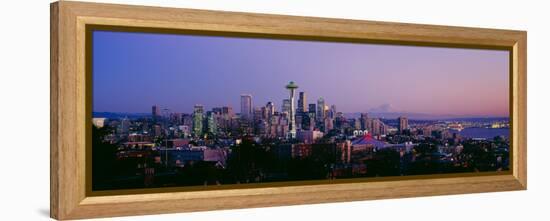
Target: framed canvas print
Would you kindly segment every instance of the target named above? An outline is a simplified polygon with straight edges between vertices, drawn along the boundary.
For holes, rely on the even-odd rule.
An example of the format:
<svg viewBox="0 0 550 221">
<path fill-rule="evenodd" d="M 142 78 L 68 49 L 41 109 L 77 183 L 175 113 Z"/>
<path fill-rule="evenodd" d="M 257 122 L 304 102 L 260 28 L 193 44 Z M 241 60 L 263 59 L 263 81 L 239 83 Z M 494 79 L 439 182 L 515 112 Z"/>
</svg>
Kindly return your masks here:
<svg viewBox="0 0 550 221">
<path fill-rule="evenodd" d="M 523 190 L 527 188 L 526 145 L 526 31 L 519 31 L 243 13 L 72 2 L 51 3 L 51 217 L 59 219 L 71 219 L 346 201 L 500 191 Z"/>
</svg>

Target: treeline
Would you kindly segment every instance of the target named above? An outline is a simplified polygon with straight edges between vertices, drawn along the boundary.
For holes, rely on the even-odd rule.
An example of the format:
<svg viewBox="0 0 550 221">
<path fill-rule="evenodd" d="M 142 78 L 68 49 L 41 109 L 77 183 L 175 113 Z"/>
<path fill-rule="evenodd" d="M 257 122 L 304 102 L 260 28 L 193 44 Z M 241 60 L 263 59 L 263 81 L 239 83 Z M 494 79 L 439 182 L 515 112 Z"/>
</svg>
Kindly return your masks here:
<svg viewBox="0 0 550 221">
<path fill-rule="evenodd" d="M 188 163 L 183 167 L 166 168 L 163 164 L 155 163 L 153 159 L 159 153 L 150 151 L 148 155 L 140 158 L 130 158 L 122 160 L 117 160 L 117 145 L 103 142 L 103 137 L 111 132 L 106 128 L 94 128 L 92 134 L 92 184 L 94 190 L 139 188 L 148 187 L 216 185 L 269 182 L 330 179 L 339 178 L 396 176 L 450 173 L 508 170 L 509 157 L 507 142 L 499 139 L 492 141 L 477 141 L 471 140 L 463 142 L 463 150 L 453 156 L 453 161 L 444 158 L 437 148 L 438 143 L 432 142 L 422 143 L 414 147 L 413 151 L 402 153 L 389 148 L 381 149 L 370 154 L 367 158 L 350 163 L 342 162 L 342 154 L 336 144 L 328 142 L 312 144 L 310 151 L 306 156 L 292 158 L 290 145 L 268 140 L 258 144 L 250 139 L 244 139 L 241 144 L 233 147 L 225 165 L 202 161 Z M 366 167 L 364 173 L 357 174 L 352 171 L 357 165 Z M 147 173 L 145 168 L 152 168 L 154 172 Z"/>
</svg>

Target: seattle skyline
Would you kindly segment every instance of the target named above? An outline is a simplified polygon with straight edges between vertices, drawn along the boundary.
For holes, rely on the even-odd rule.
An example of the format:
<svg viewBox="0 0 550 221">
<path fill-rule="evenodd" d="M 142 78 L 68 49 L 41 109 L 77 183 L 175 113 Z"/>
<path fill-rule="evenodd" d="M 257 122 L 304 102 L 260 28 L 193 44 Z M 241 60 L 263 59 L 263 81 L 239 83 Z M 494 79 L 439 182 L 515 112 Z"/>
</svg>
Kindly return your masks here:
<svg viewBox="0 0 550 221">
<path fill-rule="evenodd" d="M 98 31 L 93 33 L 92 171 L 92 190 L 106 190 L 197 186 L 202 187 L 261 183 L 463 173 L 509 171 L 510 160 L 509 77 L 509 51 L 287 40 Z"/>
<path fill-rule="evenodd" d="M 381 111 L 467 116 L 508 116 L 509 106 L 508 51 L 364 44 L 240 38 L 96 31 L 94 35 L 93 70 L 93 112 L 106 112 L 148 113 L 153 103 L 177 112 L 192 112 L 194 104 L 202 104 L 207 109 L 223 106 L 230 106 L 237 110 L 241 94 L 252 94 L 253 106 L 263 106 L 271 100 L 279 110 L 283 99 L 288 98 L 288 92 L 280 86 L 294 80 L 301 86 L 297 92 L 304 91 L 308 94 L 308 103 L 315 103 L 320 96 L 344 113 L 363 112 L 376 110 Z"/>
</svg>

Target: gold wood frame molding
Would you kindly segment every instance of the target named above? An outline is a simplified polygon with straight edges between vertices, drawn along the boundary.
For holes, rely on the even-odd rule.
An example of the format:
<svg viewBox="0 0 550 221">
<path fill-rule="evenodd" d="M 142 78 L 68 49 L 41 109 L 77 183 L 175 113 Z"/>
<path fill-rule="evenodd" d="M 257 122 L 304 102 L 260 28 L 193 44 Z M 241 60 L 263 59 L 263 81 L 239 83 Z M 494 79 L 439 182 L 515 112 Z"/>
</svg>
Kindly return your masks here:
<svg viewBox="0 0 550 221">
<path fill-rule="evenodd" d="M 527 188 L 526 93 L 526 46 L 527 35 L 525 31 L 487 29 L 337 19 L 182 9 L 73 2 L 61 2 L 51 3 L 51 142 L 50 147 L 51 193 L 51 217 L 59 219 L 69 219 L 195 211 L 345 201 L 500 191 L 523 190 Z M 374 180 L 370 182 L 362 182 L 285 186 L 275 186 L 218 190 L 132 194 L 105 196 L 92 196 L 86 192 L 86 137 L 90 130 L 86 128 L 89 115 L 86 91 L 91 79 L 86 76 L 86 25 L 121 26 L 135 28 L 152 28 L 245 34 L 313 39 L 346 39 L 350 41 L 419 45 L 438 45 L 452 47 L 483 48 L 502 48 L 510 51 L 511 81 L 510 85 L 511 119 L 511 173 L 476 176 L 463 176 L 397 180 Z"/>
</svg>

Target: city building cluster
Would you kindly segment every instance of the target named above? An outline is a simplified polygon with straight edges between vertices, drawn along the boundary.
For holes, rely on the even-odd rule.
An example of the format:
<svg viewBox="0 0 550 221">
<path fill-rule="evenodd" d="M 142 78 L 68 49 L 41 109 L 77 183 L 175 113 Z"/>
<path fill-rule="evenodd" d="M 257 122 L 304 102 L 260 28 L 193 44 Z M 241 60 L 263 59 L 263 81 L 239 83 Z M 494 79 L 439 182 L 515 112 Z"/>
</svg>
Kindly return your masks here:
<svg viewBox="0 0 550 221">
<path fill-rule="evenodd" d="M 295 98 L 298 87 L 293 81 L 284 87 L 289 91 L 289 97 L 281 101 L 280 107 L 273 101 L 255 106 L 252 94 L 240 94 L 240 112 L 235 112 L 231 106 L 214 107 L 208 110 L 201 104 L 194 105 L 192 113 L 175 113 L 154 105 L 149 116 L 116 118 L 94 117 L 92 121 L 94 128 L 94 149 L 105 148 L 115 148 L 106 154 L 98 150 L 93 162 L 111 162 L 115 167 L 123 170 L 114 169 L 110 175 L 100 176 L 94 184 L 94 188 L 104 189 L 197 185 L 210 185 L 314 179 L 329 179 L 371 176 L 394 176 L 441 173 L 504 170 L 508 169 L 509 141 L 507 136 L 482 134 L 492 129 L 506 129 L 510 124 L 505 120 L 478 121 L 474 120 L 409 120 L 406 116 L 390 119 L 370 117 L 368 113 L 362 113 L 355 117 L 347 116 L 321 97 L 309 103 L 306 91 L 298 91 L 296 103 Z M 471 128 L 487 129 L 478 136 L 463 137 L 460 132 Z"/>
</svg>

